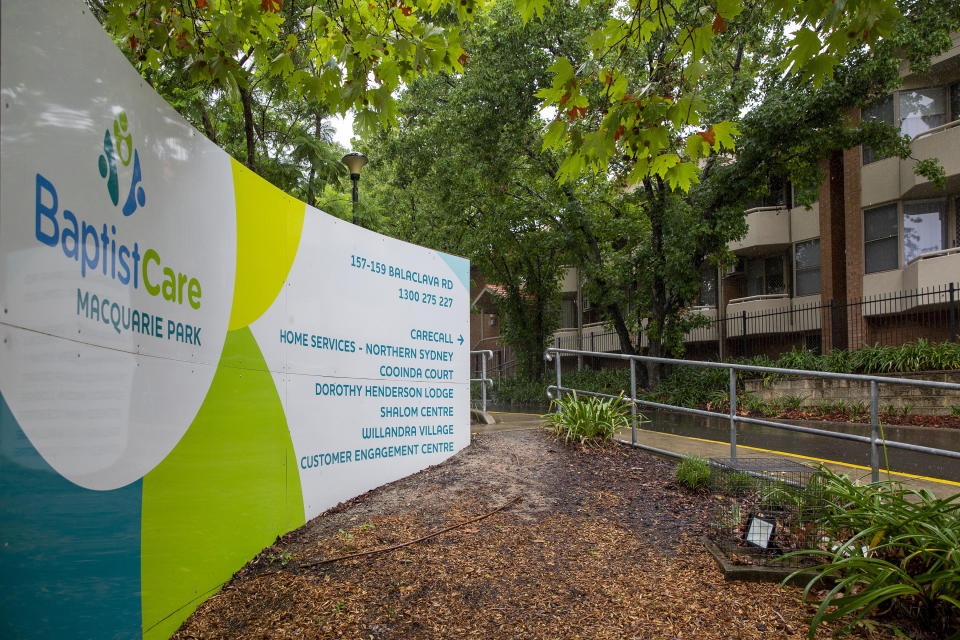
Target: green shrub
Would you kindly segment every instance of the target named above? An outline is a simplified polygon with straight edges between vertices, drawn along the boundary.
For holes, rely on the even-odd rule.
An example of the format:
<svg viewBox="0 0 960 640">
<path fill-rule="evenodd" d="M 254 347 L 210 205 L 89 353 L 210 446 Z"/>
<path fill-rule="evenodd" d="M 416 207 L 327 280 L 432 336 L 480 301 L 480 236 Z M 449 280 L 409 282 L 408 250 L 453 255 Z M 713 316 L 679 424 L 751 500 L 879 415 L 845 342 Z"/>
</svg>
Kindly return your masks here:
<svg viewBox="0 0 960 640">
<path fill-rule="evenodd" d="M 683 366 L 676 366 L 670 374 L 661 379 L 660 384 L 656 391 L 645 395 L 656 401 L 674 405 L 692 407 L 717 399 L 718 392 L 723 393 L 729 390 L 729 374 L 726 369 Z"/>
<path fill-rule="evenodd" d="M 581 444 L 600 443 L 610 439 L 617 431 L 630 427 L 630 403 L 621 396 L 615 398 L 579 397 L 574 393 L 553 401 L 550 407 L 556 411 L 542 416 L 545 420 L 544 428 L 551 430 L 556 437 L 564 442 Z"/>
<path fill-rule="evenodd" d="M 744 472 L 736 471 L 725 475 L 724 482 L 724 489 L 727 495 L 736 496 L 746 495 L 751 492 L 758 482 L 749 474 Z"/>
<path fill-rule="evenodd" d="M 629 369 L 612 369 L 575 371 L 563 374 L 562 379 L 564 387 L 612 395 L 617 395 L 622 393 L 626 396 L 630 396 L 630 376 Z M 556 383 L 554 377 L 550 384 Z"/>
<path fill-rule="evenodd" d="M 816 575 L 805 587 L 804 598 L 809 599 L 813 589 L 829 588 L 812 620 L 809 637 L 813 638 L 820 623 L 852 616 L 848 629 L 881 606 L 901 615 L 914 617 L 940 637 L 959 637 L 960 623 L 960 494 L 940 500 L 926 490 L 907 489 L 893 481 L 860 486 L 847 477 L 824 470 L 823 489 L 827 500 L 816 523 L 822 532 L 820 548 L 795 552 L 787 555 L 818 558 L 824 562 L 813 569 Z M 832 589 L 825 579 L 835 580 Z"/>
<path fill-rule="evenodd" d="M 546 387 L 552 383 L 544 380 L 538 382 L 524 379 L 518 376 L 502 377 L 502 378 L 494 383 L 493 389 L 488 390 L 488 401 L 497 404 L 509 405 L 510 404 L 545 405 L 548 400 L 546 393 Z"/>
<path fill-rule="evenodd" d="M 708 461 L 701 457 L 692 457 L 684 456 L 676 469 L 676 480 L 677 484 L 684 486 L 694 491 L 703 492 L 709 488 L 710 484 L 710 469 Z"/>
</svg>

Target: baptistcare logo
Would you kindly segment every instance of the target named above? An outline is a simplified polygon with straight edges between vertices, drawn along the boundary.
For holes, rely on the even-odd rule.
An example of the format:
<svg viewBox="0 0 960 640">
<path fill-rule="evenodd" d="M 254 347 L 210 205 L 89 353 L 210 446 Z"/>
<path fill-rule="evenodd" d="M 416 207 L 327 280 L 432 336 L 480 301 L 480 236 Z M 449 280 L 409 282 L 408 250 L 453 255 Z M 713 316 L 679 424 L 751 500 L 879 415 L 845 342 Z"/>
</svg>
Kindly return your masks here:
<svg viewBox="0 0 960 640">
<path fill-rule="evenodd" d="M 113 137 L 109 128 L 105 130 L 103 145 L 103 154 L 99 156 L 99 170 L 101 177 L 106 179 L 108 192 L 113 205 L 118 205 L 120 200 L 118 160 L 122 166 L 127 167 L 133 162 L 131 181 L 125 202 L 122 208 L 123 216 L 131 216 L 140 207 L 145 206 L 145 193 L 142 184 L 142 175 L 138 151 L 134 149 L 132 135 L 128 131 L 128 121 L 126 113 L 121 111 L 113 123 Z"/>
</svg>

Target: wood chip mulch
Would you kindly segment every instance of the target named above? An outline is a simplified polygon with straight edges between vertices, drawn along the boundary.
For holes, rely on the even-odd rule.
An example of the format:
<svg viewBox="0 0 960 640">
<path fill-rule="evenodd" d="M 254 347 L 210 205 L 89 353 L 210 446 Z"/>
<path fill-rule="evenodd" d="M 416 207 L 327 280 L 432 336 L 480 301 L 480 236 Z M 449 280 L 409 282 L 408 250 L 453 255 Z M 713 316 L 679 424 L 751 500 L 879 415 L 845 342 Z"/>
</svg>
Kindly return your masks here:
<svg viewBox="0 0 960 640">
<path fill-rule="evenodd" d="M 552 441 L 544 433 L 525 431 L 476 436 L 473 445 L 447 462 L 368 493 L 323 514 L 266 549 L 188 619 L 174 638 L 361 638 L 366 639 L 435 638 L 758 639 L 806 638 L 812 606 L 800 602 L 800 589 L 767 584 L 727 582 L 698 539 L 705 531 L 714 506 L 711 498 L 682 491 L 673 485 L 673 463 L 621 446 L 585 451 L 571 450 Z M 420 542 L 389 551 L 318 565 L 323 560 L 404 543 L 488 513 L 519 495 L 522 500 L 493 515 Z M 855 637 L 894 638 L 881 626 L 857 630 Z M 837 627 L 824 625 L 815 637 L 828 639 Z"/>
</svg>

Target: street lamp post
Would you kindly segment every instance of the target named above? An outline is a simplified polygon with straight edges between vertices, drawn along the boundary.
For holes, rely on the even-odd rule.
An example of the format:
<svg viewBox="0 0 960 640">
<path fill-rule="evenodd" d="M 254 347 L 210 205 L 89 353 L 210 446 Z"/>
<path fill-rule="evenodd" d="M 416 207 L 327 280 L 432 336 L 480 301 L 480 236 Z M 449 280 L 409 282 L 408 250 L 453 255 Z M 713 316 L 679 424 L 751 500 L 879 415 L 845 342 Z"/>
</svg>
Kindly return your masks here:
<svg viewBox="0 0 960 640">
<path fill-rule="evenodd" d="M 367 157 L 358 152 L 351 152 L 343 156 L 342 161 L 348 168 L 352 182 L 352 194 L 353 222 L 354 226 L 358 224 L 357 208 L 358 200 L 358 184 L 360 177 L 360 171 L 366 165 L 368 161 Z"/>
</svg>

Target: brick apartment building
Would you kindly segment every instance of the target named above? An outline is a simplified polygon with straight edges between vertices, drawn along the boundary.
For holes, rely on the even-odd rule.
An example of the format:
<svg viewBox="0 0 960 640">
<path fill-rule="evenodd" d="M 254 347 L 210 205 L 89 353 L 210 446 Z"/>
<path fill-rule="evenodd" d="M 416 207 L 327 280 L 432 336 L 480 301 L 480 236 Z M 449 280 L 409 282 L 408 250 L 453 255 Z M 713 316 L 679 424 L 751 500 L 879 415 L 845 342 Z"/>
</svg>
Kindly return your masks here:
<svg viewBox="0 0 960 640">
<path fill-rule="evenodd" d="M 913 138 L 913 159 L 883 158 L 866 146 L 848 149 L 822 162 L 827 179 L 820 186 L 818 200 L 809 208 L 794 206 L 791 185 L 774 185 L 771 196 L 747 210 L 748 235 L 729 246 L 739 259 L 736 266 L 723 273 L 706 270 L 698 310 L 713 321 L 688 335 L 688 354 L 707 357 L 744 355 L 761 351 L 771 354 L 800 345 L 819 351 L 878 343 L 892 344 L 922 337 L 934 340 L 956 339 L 960 293 L 960 34 L 953 34 L 953 48 L 933 60 L 929 75 L 914 74 L 904 62 L 902 88 L 857 116 L 883 119 Z M 554 337 L 561 346 L 600 351 L 619 351 L 619 341 L 582 296 L 576 271 L 570 269 L 563 282 L 562 327 Z M 948 176 L 945 190 L 914 174 L 916 160 L 938 157 Z"/>
</svg>

